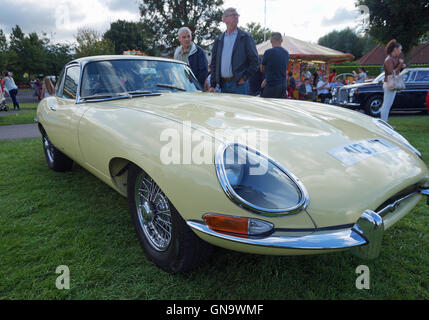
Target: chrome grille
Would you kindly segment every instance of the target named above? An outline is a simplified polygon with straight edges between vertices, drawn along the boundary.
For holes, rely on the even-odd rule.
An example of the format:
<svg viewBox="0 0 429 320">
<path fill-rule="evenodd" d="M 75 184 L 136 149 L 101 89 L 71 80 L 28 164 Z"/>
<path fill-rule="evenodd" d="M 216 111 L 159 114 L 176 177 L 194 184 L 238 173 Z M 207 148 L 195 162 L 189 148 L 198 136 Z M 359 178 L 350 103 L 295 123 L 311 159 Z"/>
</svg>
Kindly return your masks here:
<svg viewBox="0 0 429 320">
<path fill-rule="evenodd" d="M 345 101 L 347 101 L 348 97 L 348 90 L 343 88 L 339 88 L 338 92 L 337 93 L 337 101 L 341 103 Z"/>
</svg>

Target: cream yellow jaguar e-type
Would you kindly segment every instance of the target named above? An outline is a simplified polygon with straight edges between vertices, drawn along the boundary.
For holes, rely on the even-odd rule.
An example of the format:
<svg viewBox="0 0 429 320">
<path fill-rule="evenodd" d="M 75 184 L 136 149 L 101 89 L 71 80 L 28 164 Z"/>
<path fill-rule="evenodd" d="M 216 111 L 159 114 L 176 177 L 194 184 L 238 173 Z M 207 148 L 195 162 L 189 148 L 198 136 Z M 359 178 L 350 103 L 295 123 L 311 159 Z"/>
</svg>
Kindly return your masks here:
<svg viewBox="0 0 429 320">
<path fill-rule="evenodd" d="M 38 105 L 37 118 L 48 166 L 55 171 L 71 170 L 74 161 L 128 198 L 129 207 L 138 238 L 146 254 L 157 266 L 170 273 L 186 271 L 200 264 L 210 255 L 213 245 L 248 253 L 280 255 L 317 254 L 352 248 L 361 257 L 374 258 L 379 254 L 383 233 L 409 212 L 423 196 L 429 196 L 429 172 L 418 151 L 404 138 L 385 122 L 342 108 L 301 101 L 265 99 L 249 96 L 203 93 L 188 66 L 180 62 L 161 58 L 123 56 L 99 56 L 74 60 L 66 65 L 57 83 L 56 96 L 46 98 Z"/>
</svg>

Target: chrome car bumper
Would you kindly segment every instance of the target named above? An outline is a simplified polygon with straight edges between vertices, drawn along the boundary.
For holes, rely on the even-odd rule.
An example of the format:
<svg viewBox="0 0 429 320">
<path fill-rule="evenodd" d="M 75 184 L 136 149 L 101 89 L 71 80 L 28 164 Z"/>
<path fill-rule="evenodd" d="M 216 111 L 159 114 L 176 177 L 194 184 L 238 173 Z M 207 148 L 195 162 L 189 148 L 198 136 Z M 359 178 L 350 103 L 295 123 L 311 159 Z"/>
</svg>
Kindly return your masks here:
<svg viewBox="0 0 429 320">
<path fill-rule="evenodd" d="M 186 222 L 193 230 L 201 232 L 208 235 L 226 240 L 248 245 L 261 246 L 275 248 L 306 250 L 327 250 L 346 249 L 353 248 L 353 253 L 360 258 L 371 259 L 378 257 L 381 249 L 381 244 L 385 228 L 383 217 L 394 210 L 403 202 L 409 199 L 413 196 L 420 194 L 428 197 L 428 205 L 429 203 L 429 188 L 413 192 L 389 205 L 377 212 L 366 210 L 352 227 L 346 227 L 317 229 L 309 234 L 299 235 L 297 229 L 293 232 L 277 229 L 268 236 L 251 236 L 245 237 L 232 234 L 221 233 L 211 229 L 202 221 L 190 220 Z M 302 229 L 300 233 L 306 233 Z"/>
<path fill-rule="evenodd" d="M 328 101 L 329 104 L 339 106 L 345 107 L 349 107 L 356 108 L 361 107 L 361 104 L 359 103 L 355 103 L 346 101 L 340 102 L 336 100 L 332 99 Z"/>
</svg>

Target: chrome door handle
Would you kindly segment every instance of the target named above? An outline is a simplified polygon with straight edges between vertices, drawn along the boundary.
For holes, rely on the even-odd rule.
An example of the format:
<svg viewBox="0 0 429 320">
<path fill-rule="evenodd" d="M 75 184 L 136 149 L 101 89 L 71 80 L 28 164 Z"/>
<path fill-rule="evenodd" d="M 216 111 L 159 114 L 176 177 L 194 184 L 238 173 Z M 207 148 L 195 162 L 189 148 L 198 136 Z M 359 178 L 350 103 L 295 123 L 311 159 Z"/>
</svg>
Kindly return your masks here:
<svg viewBox="0 0 429 320">
<path fill-rule="evenodd" d="M 49 106 L 49 107 L 52 111 L 56 111 L 56 108 L 52 106 Z"/>
</svg>

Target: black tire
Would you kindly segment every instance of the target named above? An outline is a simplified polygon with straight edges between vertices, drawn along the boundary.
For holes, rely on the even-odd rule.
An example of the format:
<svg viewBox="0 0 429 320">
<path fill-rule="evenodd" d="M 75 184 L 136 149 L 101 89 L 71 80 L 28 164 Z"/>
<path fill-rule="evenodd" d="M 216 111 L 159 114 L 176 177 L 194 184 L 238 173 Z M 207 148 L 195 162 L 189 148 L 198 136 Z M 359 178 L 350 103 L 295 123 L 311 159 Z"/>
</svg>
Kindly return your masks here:
<svg viewBox="0 0 429 320">
<path fill-rule="evenodd" d="M 42 141 L 44 149 L 45 157 L 49 168 L 55 171 L 59 172 L 63 172 L 70 171 L 73 165 L 73 160 L 71 159 L 56 148 L 51 142 L 45 132 L 43 132 L 42 137 Z"/>
<path fill-rule="evenodd" d="M 383 96 L 377 95 L 373 96 L 371 96 L 366 102 L 365 107 L 365 113 L 373 117 L 380 117 L 381 113 L 381 109 L 383 102 Z"/>
<path fill-rule="evenodd" d="M 128 195 L 128 202 L 132 220 L 140 243 L 147 257 L 160 268 L 168 273 L 173 274 L 187 271 L 197 267 L 207 260 L 213 251 L 213 247 L 209 244 L 201 239 L 191 230 L 175 208 L 162 191 L 150 177 L 135 165 L 131 165 L 129 170 L 127 183 Z M 162 222 L 169 221 L 171 224 L 163 224 L 171 233 L 165 233 L 160 239 L 170 238 L 166 241 L 159 246 L 157 242 L 152 239 L 150 233 L 156 225 L 155 221 L 164 214 Z M 151 198 L 143 204 L 137 205 L 136 198 L 137 189 L 143 194 L 146 194 L 143 188 L 148 180 L 153 182 L 155 187 L 159 188 L 155 196 L 146 198 L 138 193 L 139 200 Z M 159 213 L 158 208 L 160 203 L 165 205 L 163 212 L 169 211 L 169 215 L 164 213 Z M 149 205 L 149 210 L 143 211 L 142 207 L 147 209 Z M 167 229 L 162 228 L 164 232 Z"/>
</svg>

